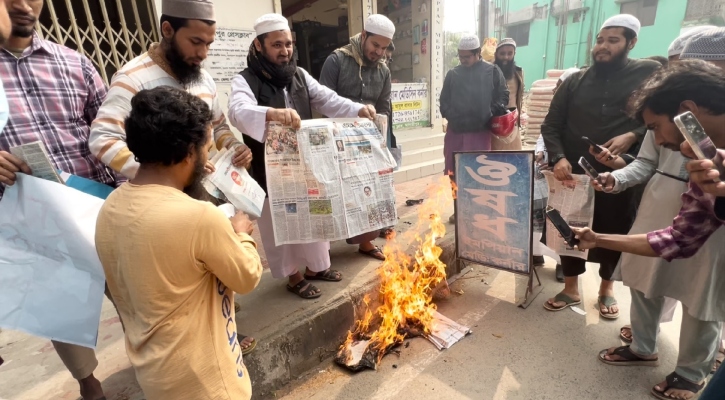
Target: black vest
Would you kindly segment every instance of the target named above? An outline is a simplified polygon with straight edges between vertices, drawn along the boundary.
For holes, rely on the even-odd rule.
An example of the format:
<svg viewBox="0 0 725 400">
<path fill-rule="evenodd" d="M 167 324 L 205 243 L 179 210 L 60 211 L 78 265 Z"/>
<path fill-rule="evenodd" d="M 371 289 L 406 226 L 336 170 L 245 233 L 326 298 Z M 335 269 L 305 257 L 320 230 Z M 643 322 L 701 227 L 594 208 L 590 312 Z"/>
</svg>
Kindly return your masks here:
<svg viewBox="0 0 725 400">
<path fill-rule="evenodd" d="M 287 108 L 283 89 L 278 88 L 267 81 L 261 79 L 250 70 L 252 69 L 247 68 L 239 74 L 244 77 L 254 94 L 259 106 L 281 109 Z M 295 109 L 302 120 L 312 119 L 312 110 L 309 97 L 309 93 L 303 72 L 298 67 L 288 91 Z M 266 192 L 267 188 L 265 154 L 265 143 L 261 143 L 243 133 L 244 141 L 246 145 L 250 148 L 253 158 L 251 165 L 250 175 L 255 179 Z"/>
</svg>

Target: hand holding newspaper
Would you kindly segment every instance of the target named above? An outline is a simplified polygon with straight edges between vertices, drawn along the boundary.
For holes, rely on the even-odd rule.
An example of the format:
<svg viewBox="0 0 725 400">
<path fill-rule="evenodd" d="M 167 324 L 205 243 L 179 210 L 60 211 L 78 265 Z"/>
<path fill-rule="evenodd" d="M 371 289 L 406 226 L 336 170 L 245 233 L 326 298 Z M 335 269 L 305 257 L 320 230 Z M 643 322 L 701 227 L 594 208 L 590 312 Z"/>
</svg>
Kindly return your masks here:
<svg viewBox="0 0 725 400">
<path fill-rule="evenodd" d="M 62 180 L 53 166 L 44 144 L 41 141 L 37 141 L 10 148 L 10 153 L 19 158 L 30 167 L 33 176 L 58 183 L 64 184 L 64 181 Z"/>
<path fill-rule="evenodd" d="M 236 209 L 245 213 L 254 218 L 260 218 L 266 194 L 257 182 L 251 177 L 246 169 L 239 167 L 235 167 L 232 162 L 235 151 L 224 149 L 212 159 L 215 165 L 215 172 L 208 177 L 208 182 L 205 186 L 211 195 L 219 195 L 211 191 L 208 183 L 212 184 L 214 188 L 222 192 L 226 198 Z"/>
</svg>

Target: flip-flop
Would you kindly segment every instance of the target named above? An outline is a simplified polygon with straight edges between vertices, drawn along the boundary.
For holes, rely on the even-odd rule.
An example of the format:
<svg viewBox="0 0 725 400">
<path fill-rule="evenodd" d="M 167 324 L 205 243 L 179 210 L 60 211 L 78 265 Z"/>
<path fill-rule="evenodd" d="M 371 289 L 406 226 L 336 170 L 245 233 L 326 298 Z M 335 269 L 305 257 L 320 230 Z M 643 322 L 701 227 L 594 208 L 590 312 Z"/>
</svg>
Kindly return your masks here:
<svg viewBox="0 0 725 400">
<path fill-rule="evenodd" d="M 633 337 L 631 334 L 632 330 L 630 325 L 626 325 L 621 328 L 620 329 L 620 334 L 619 336 L 620 340 L 626 343 L 632 343 L 633 339 Z M 628 337 L 624 335 L 624 330 L 629 328 L 630 332 L 630 336 Z"/>
<path fill-rule="evenodd" d="M 651 390 L 652 395 L 662 400 L 672 400 L 673 398 L 665 395 L 665 391 L 672 389 L 688 391 L 696 395 L 699 391 L 703 389 L 705 385 L 693 383 L 685 379 L 675 372 L 674 372 L 666 377 L 667 386 L 662 390 L 658 390 L 653 386 Z"/>
<path fill-rule="evenodd" d="M 609 353 L 609 349 L 602 350 L 598 355 L 598 359 L 605 364 L 619 366 L 650 366 L 655 367 L 659 365 L 658 357 L 652 360 L 644 359 L 638 356 L 631 351 L 630 346 L 619 346 L 610 354 Z M 624 359 L 622 360 L 608 360 L 603 357 L 607 356 L 605 355 L 616 355 Z"/>
<path fill-rule="evenodd" d="M 617 319 L 619 316 L 619 310 L 615 313 L 602 313 L 602 305 L 609 309 L 613 306 L 618 304 L 615 298 L 610 296 L 598 296 L 598 303 L 599 313 L 601 317 L 608 319 Z"/>
<path fill-rule="evenodd" d="M 253 339 L 253 340 L 249 345 L 247 348 L 242 347 L 242 353 L 243 355 L 247 355 L 253 351 L 256 347 L 257 343 L 257 339 Z M 238 341 L 240 345 L 240 346 L 244 339 L 249 337 L 241 334 L 238 334 Z"/>
<path fill-rule="evenodd" d="M 314 275 L 308 275 L 306 272 L 303 277 L 308 280 L 313 280 L 333 282 L 338 282 L 342 280 L 342 275 L 339 271 L 333 270 L 328 268 L 327 270 L 319 272 Z"/>
<path fill-rule="evenodd" d="M 286 286 L 287 290 L 291 292 L 304 299 L 314 299 L 320 297 L 322 293 L 317 291 L 318 289 L 307 281 L 304 279 L 293 287 L 288 284 Z M 308 285 L 307 289 L 303 290 L 303 288 Z"/>
<path fill-rule="evenodd" d="M 362 254 L 376 259 L 380 261 L 385 261 L 385 256 L 381 249 L 380 248 L 376 246 L 376 247 L 368 251 L 358 250 L 358 252 Z"/>
<path fill-rule="evenodd" d="M 725 354 L 723 351 L 719 350 L 717 354 L 716 359 L 711 371 L 711 374 L 714 374 L 722 365 L 723 361 L 725 361 Z"/>
<path fill-rule="evenodd" d="M 544 304 L 544 308 L 550 311 L 560 311 L 572 306 L 581 304 L 581 300 L 575 300 L 563 293 L 558 293 L 554 298 L 554 302 L 565 302 L 566 304 L 558 308 L 548 303 L 548 299 Z"/>
</svg>

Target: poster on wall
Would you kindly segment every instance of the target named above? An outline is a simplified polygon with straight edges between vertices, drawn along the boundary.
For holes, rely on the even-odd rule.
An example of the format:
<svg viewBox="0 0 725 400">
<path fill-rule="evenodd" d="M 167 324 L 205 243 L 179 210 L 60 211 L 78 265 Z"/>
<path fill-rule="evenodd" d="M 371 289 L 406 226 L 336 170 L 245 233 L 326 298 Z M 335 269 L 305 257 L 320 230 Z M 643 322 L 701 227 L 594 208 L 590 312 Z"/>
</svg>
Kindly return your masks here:
<svg viewBox="0 0 725 400">
<path fill-rule="evenodd" d="M 211 75 L 217 84 L 229 84 L 233 78 L 235 76 L 247 67 L 247 56 L 251 45 L 256 35 L 254 31 L 228 28 L 217 28 L 216 35 L 214 43 L 210 47 L 208 56 L 204 63 L 204 67 Z"/>
<path fill-rule="evenodd" d="M 427 83 L 393 83 L 391 90 L 391 99 L 393 110 L 393 129 L 400 129 L 430 126 L 430 116 L 428 96 L 428 87 Z"/>
<path fill-rule="evenodd" d="M 422 35 L 423 37 L 427 37 L 429 33 L 429 26 L 428 21 L 429 20 L 425 19 L 422 24 Z"/>
<path fill-rule="evenodd" d="M 413 44 L 416 45 L 420 43 L 420 27 L 421 26 L 417 25 L 413 28 Z"/>
<path fill-rule="evenodd" d="M 478 152 L 455 153 L 455 172 L 458 188 L 456 203 L 456 216 L 460 216 L 456 222 L 456 235 L 457 257 L 462 260 L 518 274 L 529 275 L 531 271 L 532 240 L 533 236 L 532 219 L 533 203 L 532 199 L 534 175 L 533 167 L 534 161 L 534 152 Z"/>
</svg>

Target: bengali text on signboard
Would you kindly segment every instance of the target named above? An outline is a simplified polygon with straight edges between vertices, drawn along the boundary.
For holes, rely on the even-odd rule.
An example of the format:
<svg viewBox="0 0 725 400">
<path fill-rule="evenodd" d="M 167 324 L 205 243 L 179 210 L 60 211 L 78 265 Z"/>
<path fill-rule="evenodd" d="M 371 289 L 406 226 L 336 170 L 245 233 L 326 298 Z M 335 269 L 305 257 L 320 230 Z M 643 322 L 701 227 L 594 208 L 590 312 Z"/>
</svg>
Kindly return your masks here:
<svg viewBox="0 0 725 400">
<path fill-rule="evenodd" d="M 393 129 L 430 126 L 430 117 L 428 95 L 428 88 L 426 83 L 392 83 L 391 99 L 393 110 Z"/>
</svg>

